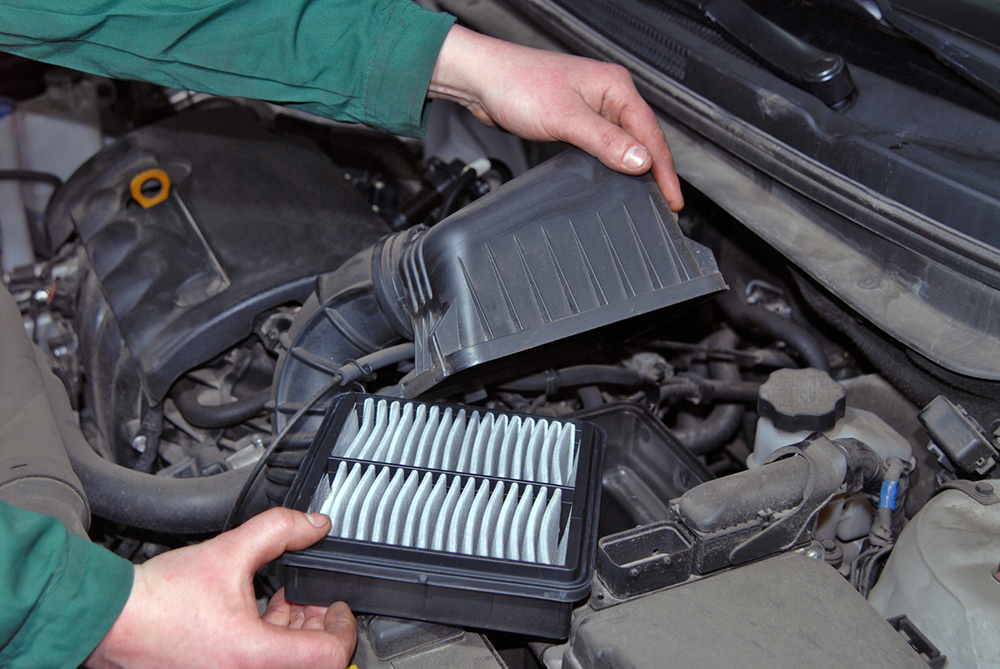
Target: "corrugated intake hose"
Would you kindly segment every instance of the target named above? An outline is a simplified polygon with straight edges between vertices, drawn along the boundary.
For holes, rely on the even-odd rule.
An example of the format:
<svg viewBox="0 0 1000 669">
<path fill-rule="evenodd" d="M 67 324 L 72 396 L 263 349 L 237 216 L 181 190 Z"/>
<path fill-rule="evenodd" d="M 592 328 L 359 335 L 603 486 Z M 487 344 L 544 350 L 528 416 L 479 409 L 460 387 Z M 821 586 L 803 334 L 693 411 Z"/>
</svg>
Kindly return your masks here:
<svg viewBox="0 0 1000 669">
<path fill-rule="evenodd" d="M 90 510 L 84 488 L 70 464 L 52 405 L 40 369 L 44 369 L 61 394 L 68 408 L 69 402 L 62 385 L 48 369 L 43 353 L 28 340 L 17 305 L 5 288 L 0 287 L 0 499 L 24 509 L 52 515 L 62 521 L 70 531 L 86 538 L 90 520 Z"/>
</svg>

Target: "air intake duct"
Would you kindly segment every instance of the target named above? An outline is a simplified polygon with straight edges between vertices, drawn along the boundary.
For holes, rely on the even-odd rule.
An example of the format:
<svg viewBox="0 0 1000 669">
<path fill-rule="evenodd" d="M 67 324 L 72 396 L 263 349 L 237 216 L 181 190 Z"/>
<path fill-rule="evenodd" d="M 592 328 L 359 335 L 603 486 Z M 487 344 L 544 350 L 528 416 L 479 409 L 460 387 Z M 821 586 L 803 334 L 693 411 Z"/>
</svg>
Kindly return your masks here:
<svg viewBox="0 0 1000 669">
<path fill-rule="evenodd" d="M 342 361 L 359 357 L 399 339 L 412 339 L 416 346 L 415 368 L 392 393 L 410 398 L 465 385 L 465 390 L 512 373 L 533 371 L 533 363 L 568 349 L 564 340 L 600 328 L 654 314 L 660 320 L 672 309 L 727 288 L 710 251 L 683 236 L 652 176 L 632 177 L 614 172 L 583 152 L 571 150 L 537 167 L 429 229 L 419 228 L 388 236 L 332 273 L 319 278 L 317 293 L 307 302 L 289 333 L 293 344 L 280 363 L 275 383 L 278 427 L 329 379 Z M 319 416 L 313 417 L 312 431 L 318 426 Z"/>
</svg>

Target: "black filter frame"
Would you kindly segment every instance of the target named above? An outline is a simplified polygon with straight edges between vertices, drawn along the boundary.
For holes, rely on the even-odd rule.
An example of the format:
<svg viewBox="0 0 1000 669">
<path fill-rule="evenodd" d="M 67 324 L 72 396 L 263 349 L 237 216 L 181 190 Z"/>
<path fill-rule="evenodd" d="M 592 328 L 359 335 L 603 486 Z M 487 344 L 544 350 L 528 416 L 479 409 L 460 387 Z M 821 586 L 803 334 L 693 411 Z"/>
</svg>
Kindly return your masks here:
<svg viewBox="0 0 1000 669">
<path fill-rule="evenodd" d="M 329 408 L 283 505 L 300 511 L 308 511 L 324 473 L 332 476 L 341 462 L 359 462 L 481 480 L 523 483 L 518 479 L 342 458 L 331 455 L 348 418 L 361 413 L 366 398 L 437 407 L 535 419 L 574 424 L 578 457 L 575 484 L 563 488 L 562 528 L 570 524 L 565 564 L 558 566 L 398 546 L 328 536 L 307 549 L 287 553 L 279 559 L 288 602 L 305 605 L 325 605 L 344 600 L 354 611 L 511 632 L 552 639 L 568 638 L 573 604 L 589 596 L 596 552 L 605 434 L 601 427 L 582 421 L 357 393 L 341 395 Z"/>
</svg>

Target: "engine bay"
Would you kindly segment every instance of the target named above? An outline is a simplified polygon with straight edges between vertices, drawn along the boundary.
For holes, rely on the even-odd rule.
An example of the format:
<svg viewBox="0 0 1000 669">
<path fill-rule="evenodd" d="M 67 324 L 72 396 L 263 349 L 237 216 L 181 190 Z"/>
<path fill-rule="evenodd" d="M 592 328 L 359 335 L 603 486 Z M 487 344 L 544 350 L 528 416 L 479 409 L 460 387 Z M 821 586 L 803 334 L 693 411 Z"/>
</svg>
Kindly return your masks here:
<svg viewBox="0 0 1000 669">
<path fill-rule="evenodd" d="M 351 603 L 361 615 L 356 666 L 661 667 L 665 652 L 678 666 L 868 666 L 972 666 L 998 651 L 988 625 L 975 625 L 976 612 L 995 617 L 1000 501 L 992 483 L 997 459 L 996 383 L 958 377 L 888 336 L 695 188 L 685 190 L 686 208 L 674 218 L 650 178 L 618 176 L 583 154 L 487 134 L 468 140 L 461 157 L 433 137 L 458 135 L 454 113 L 441 114 L 426 143 L 406 142 L 342 124 L 322 124 L 257 103 L 166 93 L 152 120 L 114 111 L 123 129 L 54 191 L 43 213 L 26 217 L 32 262 L 3 269 L 20 316 L 3 326 L 25 328 L 57 380 L 70 421 L 86 437 L 65 448 L 90 506 L 77 514 L 93 540 L 135 562 L 215 534 L 287 499 L 330 408 L 345 392 L 441 403 L 466 411 L 539 422 L 580 421 L 605 435 L 590 577 L 566 612 L 566 625 L 537 634 L 499 624 L 401 616 Z M 255 586 L 264 598 L 284 583 L 283 567 L 273 565 L 259 573 Z M 418 565 L 399 579 L 427 585 Z"/>
</svg>

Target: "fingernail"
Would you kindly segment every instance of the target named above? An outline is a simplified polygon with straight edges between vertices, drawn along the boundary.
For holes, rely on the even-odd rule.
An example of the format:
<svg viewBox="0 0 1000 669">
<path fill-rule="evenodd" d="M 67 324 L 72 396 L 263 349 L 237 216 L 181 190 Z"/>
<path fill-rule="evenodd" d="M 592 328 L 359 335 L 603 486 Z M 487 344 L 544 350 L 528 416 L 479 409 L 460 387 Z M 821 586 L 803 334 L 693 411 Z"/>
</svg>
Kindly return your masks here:
<svg viewBox="0 0 1000 669">
<path fill-rule="evenodd" d="M 640 145 L 634 145 L 628 149 L 623 159 L 624 166 L 628 169 L 641 169 L 646 165 L 650 157 L 647 149 Z"/>
<path fill-rule="evenodd" d="M 326 523 L 327 518 L 325 515 L 318 513 L 308 513 L 307 517 L 310 523 L 316 527 L 324 527 Z"/>
</svg>

